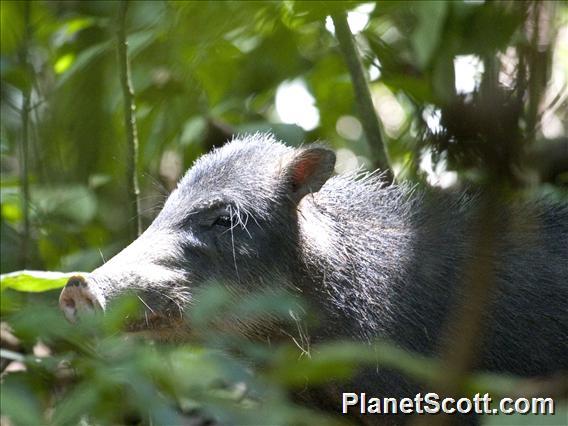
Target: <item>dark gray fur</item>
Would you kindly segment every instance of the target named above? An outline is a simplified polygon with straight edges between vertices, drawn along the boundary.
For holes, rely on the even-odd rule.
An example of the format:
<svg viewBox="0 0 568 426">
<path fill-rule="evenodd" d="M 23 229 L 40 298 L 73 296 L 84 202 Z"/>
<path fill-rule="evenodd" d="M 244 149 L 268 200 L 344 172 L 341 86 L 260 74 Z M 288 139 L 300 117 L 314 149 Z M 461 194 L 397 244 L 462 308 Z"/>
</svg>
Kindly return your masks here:
<svg viewBox="0 0 568 426">
<path fill-rule="evenodd" d="M 335 158 L 327 148 L 308 146 L 296 150 L 277 142 L 271 135 L 259 134 L 238 139 L 199 159 L 183 178 L 152 225 L 139 239 L 88 277 L 103 301 L 126 289 L 141 289 L 154 309 L 167 309 L 193 302 L 194 289 L 211 280 L 221 280 L 238 294 L 278 285 L 304 296 L 321 317 L 320 327 L 310 333 L 312 342 L 342 338 L 367 341 L 377 336 L 389 338 L 404 348 L 427 354 L 434 353 L 450 312 L 461 297 L 466 267 L 473 259 L 473 245 L 477 235 L 472 214 L 478 210 L 476 196 L 435 195 L 403 186 L 385 186 L 377 176 L 355 174 L 330 177 Z M 493 259 L 496 282 L 478 368 L 530 376 L 547 375 L 568 367 L 568 206 L 543 202 L 510 205 L 499 210 L 500 233 L 495 236 L 496 251 Z M 359 390 L 382 396 L 413 395 L 415 386 L 394 373 L 372 371 L 361 375 L 351 392 Z M 292 183 L 300 155 L 315 149 L 313 161 L 319 162 L 312 177 L 299 186 Z M 212 224 L 226 210 L 232 217 L 234 226 L 228 229 Z"/>
</svg>

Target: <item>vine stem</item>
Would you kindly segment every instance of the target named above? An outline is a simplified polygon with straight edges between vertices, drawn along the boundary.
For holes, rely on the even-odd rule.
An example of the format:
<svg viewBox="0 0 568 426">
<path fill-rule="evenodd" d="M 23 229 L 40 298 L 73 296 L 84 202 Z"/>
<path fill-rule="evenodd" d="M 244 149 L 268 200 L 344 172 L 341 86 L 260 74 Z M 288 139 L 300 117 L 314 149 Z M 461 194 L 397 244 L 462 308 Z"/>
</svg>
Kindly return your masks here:
<svg viewBox="0 0 568 426">
<path fill-rule="evenodd" d="M 335 27 L 335 32 L 339 45 L 341 51 L 349 71 L 355 94 L 355 99 L 361 119 L 364 132 L 372 154 L 375 167 L 384 171 L 388 180 L 392 181 L 392 171 L 390 167 L 388 152 L 382 137 L 381 126 L 373 104 L 368 81 L 351 32 L 348 24 L 346 12 L 339 12 L 331 16 Z"/>
<path fill-rule="evenodd" d="M 128 193 L 129 203 L 131 207 L 131 216 L 135 219 L 132 223 L 130 233 L 132 240 L 140 235 L 142 230 L 140 203 L 140 194 L 138 178 L 138 140 L 135 110 L 134 92 L 131 81 L 130 68 L 128 56 L 128 44 L 126 36 L 126 18 L 128 6 L 128 0 L 121 0 L 119 4 L 117 37 L 118 39 L 118 54 L 119 76 L 122 88 L 124 109 L 124 116 L 127 144 L 127 171 Z"/>
<path fill-rule="evenodd" d="M 20 150 L 21 162 L 20 182 L 22 189 L 22 204 L 23 226 L 20 257 L 21 268 L 24 269 L 28 267 L 29 259 L 30 231 L 30 222 L 29 209 L 30 201 L 29 178 L 29 116 L 31 100 L 32 80 L 33 75 L 29 60 L 29 46 L 31 38 L 31 26 L 30 22 L 31 8 L 31 2 L 24 2 L 24 36 L 20 59 L 26 73 L 28 86 L 23 90 L 23 99 L 21 111 L 21 118 L 22 132 Z"/>
</svg>

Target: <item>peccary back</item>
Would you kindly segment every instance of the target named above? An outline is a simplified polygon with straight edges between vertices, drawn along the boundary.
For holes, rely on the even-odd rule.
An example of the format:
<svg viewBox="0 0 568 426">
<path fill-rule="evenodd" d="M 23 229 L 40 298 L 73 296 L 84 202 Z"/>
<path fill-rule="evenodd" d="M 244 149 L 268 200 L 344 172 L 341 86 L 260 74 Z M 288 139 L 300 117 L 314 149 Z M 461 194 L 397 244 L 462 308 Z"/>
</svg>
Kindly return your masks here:
<svg viewBox="0 0 568 426">
<path fill-rule="evenodd" d="M 329 323 L 329 338 L 341 328 L 343 336 L 370 339 L 376 336 L 385 336 L 410 350 L 432 354 L 440 342 L 440 333 L 447 328 L 448 313 L 461 305 L 468 272 L 476 259 L 475 244 L 480 231 L 477 219 L 480 196 L 430 193 L 399 186 L 383 186 L 376 177 L 337 176 L 330 179 L 322 189 L 300 203 L 300 229 L 305 229 L 300 240 L 310 277 L 317 277 L 315 286 L 324 309 L 338 320 Z M 494 283 L 489 295 L 483 338 L 478 345 L 483 347 L 478 367 L 524 375 L 548 374 L 568 367 L 568 206 L 541 200 L 500 206 L 495 219 L 499 231 L 493 238 L 491 257 Z"/>
</svg>

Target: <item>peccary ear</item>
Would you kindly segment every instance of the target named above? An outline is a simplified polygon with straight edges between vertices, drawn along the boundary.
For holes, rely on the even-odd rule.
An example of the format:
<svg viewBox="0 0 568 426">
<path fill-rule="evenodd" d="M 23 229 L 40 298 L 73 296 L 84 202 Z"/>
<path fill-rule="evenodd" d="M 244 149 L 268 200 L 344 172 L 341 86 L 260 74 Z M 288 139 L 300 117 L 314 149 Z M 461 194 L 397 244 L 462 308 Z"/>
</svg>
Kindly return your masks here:
<svg viewBox="0 0 568 426">
<path fill-rule="evenodd" d="M 285 175 L 286 182 L 288 186 L 287 190 L 292 199 L 297 203 L 308 193 L 316 192 L 320 189 L 333 173 L 336 159 L 335 154 L 332 150 L 318 145 L 303 148 L 293 156 L 286 166 Z"/>
</svg>

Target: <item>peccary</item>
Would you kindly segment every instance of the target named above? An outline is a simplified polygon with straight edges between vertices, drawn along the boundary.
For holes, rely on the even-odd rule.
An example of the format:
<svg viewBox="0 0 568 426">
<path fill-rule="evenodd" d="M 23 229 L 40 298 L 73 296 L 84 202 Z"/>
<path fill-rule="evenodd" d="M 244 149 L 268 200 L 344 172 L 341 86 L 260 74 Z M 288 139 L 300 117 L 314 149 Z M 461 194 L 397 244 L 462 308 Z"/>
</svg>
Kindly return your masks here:
<svg viewBox="0 0 568 426">
<path fill-rule="evenodd" d="M 193 302 L 194 290 L 211 281 L 223 282 L 237 296 L 276 285 L 290 292 L 301 294 L 320 315 L 320 324 L 309 338 L 314 342 L 336 339 L 370 340 L 377 336 L 390 339 L 402 348 L 433 355 L 449 314 L 463 295 L 464 270 L 474 259 L 473 242 L 476 236 L 472 212 L 477 210 L 475 195 L 429 195 L 420 189 L 385 184 L 374 174 L 354 174 L 334 176 L 335 154 L 323 145 L 308 145 L 298 148 L 287 147 L 268 134 L 257 134 L 235 140 L 198 159 L 179 183 L 150 227 L 133 243 L 88 276 L 71 278 L 61 295 L 60 304 L 67 317 L 73 320 L 82 309 L 103 307 L 116 295 L 133 288 L 145 294 L 144 300 L 163 318 L 176 317 L 179 308 Z M 568 206 L 563 203 L 534 202 L 508 205 L 499 210 L 500 231 L 495 237 L 495 249 L 491 256 L 495 280 L 478 368 L 530 376 L 545 375 L 568 368 Z M 415 385 L 393 373 L 373 371 L 360 376 L 351 391 L 394 397 L 416 393 Z M 271 332 L 270 330 L 241 330 L 252 335 Z"/>
</svg>

